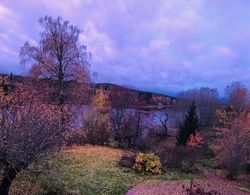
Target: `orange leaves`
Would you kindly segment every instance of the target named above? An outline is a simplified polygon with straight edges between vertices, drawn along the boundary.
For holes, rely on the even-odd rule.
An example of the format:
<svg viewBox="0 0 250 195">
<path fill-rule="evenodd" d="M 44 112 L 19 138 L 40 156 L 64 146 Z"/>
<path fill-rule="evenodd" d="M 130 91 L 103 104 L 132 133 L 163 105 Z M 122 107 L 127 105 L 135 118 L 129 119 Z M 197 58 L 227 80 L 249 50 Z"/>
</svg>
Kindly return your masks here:
<svg viewBox="0 0 250 195">
<path fill-rule="evenodd" d="M 111 110 L 111 105 L 108 94 L 106 93 L 102 90 L 97 90 L 96 94 L 93 99 L 92 106 L 93 106 L 98 110 L 96 111 L 102 113 L 106 114 L 104 113 L 109 113 Z"/>
<path fill-rule="evenodd" d="M 204 139 L 201 133 L 199 132 L 197 132 L 193 135 L 194 134 L 190 135 L 190 136 L 187 142 L 187 146 L 193 148 L 202 147 L 200 146 L 204 143 Z"/>
<path fill-rule="evenodd" d="M 42 29 L 40 33 L 40 38 L 38 46 L 31 46 L 27 41 L 23 46 L 20 51 L 20 63 L 25 66 L 26 65 L 31 65 L 31 70 L 30 72 L 32 76 L 43 78 L 49 78 L 58 81 L 61 83 L 66 81 L 89 82 L 89 52 L 87 52 L 86 46 L 80 44 L 79 40 L 78 40 L 80 32 L 77 26 L 73 26 L 69 24 L 69 22 L 56 19 L 49 17 L 40 18 L 40 22 Z"/>
<path fill-rule="evenodd" d="M 249 154 L 250 142 L 250 131 L 248 126 L 247 128 L 247 123 L 246 119 L 247 115 L 245 112 L 223 111 L 224 115 L 230 115 L 229 119 L 222 121 L 224 122 L 228 122 L 223 124 L 223 128 L 218 128 L 218 135 L 217 142 L 213 145 L 213 149 L 216 155 L 217 162 L 222 165 L 226 168 L 228 172 L 228 176 L 232 178 L 236 175 L 242 166 L 243 166 L 247 159 L 247 155 Z M 225 117 L 221 118 L 226 119 Z"/>
<path fill-rule="evenodd" d="M 8 161 L 13 163 L 17 162 L 21 159 L 29 158 L 31 152 L 35 159 L 36 154 L 42 152 L 41 149 L 50 144 L 49 142 L 54 142 L 58 140 L 51 140 L 61 133 L 57 133 L 60 114 L 57 105 L 49 104 L 43 101 L 39 95 L 39 91 L 34 88 L 31 83 L 19 82 L 12 83 L 10 79 L 7 77 L 0 80 L 0 124 L 1 122 L 0 131 L 0 151 L 4 151 L 10 154 Z M 3 157 L 1 153 L 0 154 L 0 158 Z M 3 144 L 5 139 L 5 144 Z"/>
<path fill-rule="evenodd" d="M 84 124 L 84 127 L 87 133 L 88 140 L 92 143 L 96 143 L 101 144 L 109 142 L 112 138 L 112 129 L 110 116 L 111 108 L 111 104 L 109 100 L 109 96 L 102 90 L 97 90 L 96 95 L 94 96 L 86 117 Z"/>
</svg>

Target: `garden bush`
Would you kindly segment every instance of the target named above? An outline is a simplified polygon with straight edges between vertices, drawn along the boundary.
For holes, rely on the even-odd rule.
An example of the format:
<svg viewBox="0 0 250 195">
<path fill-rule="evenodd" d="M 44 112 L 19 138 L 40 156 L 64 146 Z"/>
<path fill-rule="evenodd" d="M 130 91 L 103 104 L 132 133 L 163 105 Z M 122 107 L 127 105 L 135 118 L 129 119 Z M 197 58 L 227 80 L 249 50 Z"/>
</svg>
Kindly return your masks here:
<svg viewBox="0 0 250 195">
<path fill-rule="evenodd" d="M 134 169 L 139 172 L 146 172 L 156 174 L 160 174 L 161 172 L 162 167 L 161 165 L 160 158 L 156 155 L 152 153 L 141 153 L 137 154 L 135 161 Z"/>
<path fill-rule="evenodd" d="M 136 157 L 134 153 L 124 153 L 118 163 L 120 166 L 131 168 L 134 166 Z"/>
</svg>

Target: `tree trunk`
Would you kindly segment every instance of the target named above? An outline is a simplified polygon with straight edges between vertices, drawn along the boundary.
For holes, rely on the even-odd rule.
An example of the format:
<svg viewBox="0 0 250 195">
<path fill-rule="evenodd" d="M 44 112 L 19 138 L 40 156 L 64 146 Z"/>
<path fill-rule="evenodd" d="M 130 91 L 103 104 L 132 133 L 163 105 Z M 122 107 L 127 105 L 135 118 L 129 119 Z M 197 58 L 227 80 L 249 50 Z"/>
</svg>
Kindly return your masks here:
<svg viewBox="0 0 250 195">
<path fill-rule="evenodd" d="M 4 174 L 4 177 L 0 186 L 0 195 L 8 195 L 10 187 L 12 182 L 15 178 L 17 173 L 15 169 L 8 169 L 10 170 L 6 170 Z"/>
</svg>

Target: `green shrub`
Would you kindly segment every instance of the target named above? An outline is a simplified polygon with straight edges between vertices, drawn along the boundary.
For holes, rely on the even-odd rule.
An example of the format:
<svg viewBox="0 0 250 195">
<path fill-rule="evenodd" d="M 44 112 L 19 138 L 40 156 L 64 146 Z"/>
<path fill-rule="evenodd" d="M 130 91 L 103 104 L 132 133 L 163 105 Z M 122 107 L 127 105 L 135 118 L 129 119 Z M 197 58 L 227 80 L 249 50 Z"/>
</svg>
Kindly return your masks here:
<svg viewBox="0 0 250 195">
<path fill-rule="evenodd" d="M 137 155 L 135 161 L 134 169 L 139 172 L 147 172 L 155 174 L 160 174 L 162 166 L 161 165 L 160 158 L 156 155 L 152 153 L 140 153 L 138 154 Z"/>
<path fill-rule="evenodd" d="M 119 146 L 119 142 L 115 140 L 113 140 L 109 142 L 108 145 L 109 146 L 114 148 L 118 148 Z"/>
</svg>

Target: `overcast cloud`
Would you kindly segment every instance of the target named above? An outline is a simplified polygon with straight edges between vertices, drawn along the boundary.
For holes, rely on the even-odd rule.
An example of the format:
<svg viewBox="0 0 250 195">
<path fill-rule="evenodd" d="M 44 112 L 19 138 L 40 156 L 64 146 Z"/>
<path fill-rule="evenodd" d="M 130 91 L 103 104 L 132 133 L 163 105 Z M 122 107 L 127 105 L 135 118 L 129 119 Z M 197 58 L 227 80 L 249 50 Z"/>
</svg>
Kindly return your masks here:
<svg viewBox="0 0 250 195">
<path fill-rule="evenodd" d="M 250 0 L 194 0 L 190 1 L 184 0 L 52 0 L 42 0 L 38 1 L 30 0 L 1 0 L 0 5 L 0 72 L 5 73 L 25 74 L 27 70 L 20 66 L 18 57 L 20 48 L 26 40 L 35 45 L 39 39 L 39 33 L 40 29 L 38 19 L 47 15 L 55 17 L 59 16 L 82 29 L 83 33 L 80 38 L 81 42 L 86 45 L 93 56 L 91 62 L 91 71 L 98 73 L 97 82 L 107 82 L 121 84 L 141 89 L 169 93 L 175 93 L 183 89 L 204 86 L 215 87 L 220 90 L 233 81 L 242 81 L 250 88 Z"/>
</svg>

